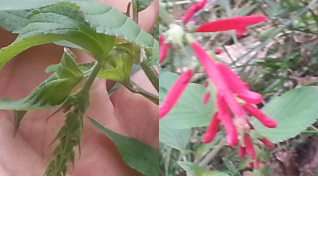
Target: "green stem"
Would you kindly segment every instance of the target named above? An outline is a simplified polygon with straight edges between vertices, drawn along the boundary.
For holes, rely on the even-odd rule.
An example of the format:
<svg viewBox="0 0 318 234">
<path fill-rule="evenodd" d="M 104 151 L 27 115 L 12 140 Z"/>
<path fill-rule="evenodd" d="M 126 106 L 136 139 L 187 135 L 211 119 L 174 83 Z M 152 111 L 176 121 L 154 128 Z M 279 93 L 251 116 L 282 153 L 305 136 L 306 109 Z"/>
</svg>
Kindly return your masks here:
<svg viewBox="0 0 318 234">
<path fill-rule="evenodd" d="M 140 65 L 147 76 L 149 80 L 155 88 L 158 92 L 159 90 L 159 75 L 157 71 L 156 71 L 154 67 L 148 65 L 147 60 L 146 62 L 145 60 L 141 62 Z"/>
<path fill-rule="evenodd" d="M 134 93 L 143 95 L 145 97 L 157 105 L 159 105 L 159 97 L 143 89 L 135 83 L 132 80 L 131 83 L 125 85 L 126 88 L 130 90 L 130 91 Z"/>
<path fill-rule="evenodd" d="M 88 93 L 94 81 L 102 67 L 101 62 L 96 62 L 92 68 L 92 70 L 89 75 L 88 78 L 88 79 L 84 86 L 82 90 L 83 92 L 87 92 Z"/>
<path fill-rule="evenodd" d="M 199 164 L 200 166 L 205 167 L 211 162 L 211 161 L 219 152 L 224 146 L 226 144 L 226 140 L 224 137 L 223 139 L 219 141 L 215 148 L 208 154 L 205 157 Z"/>
</svg>

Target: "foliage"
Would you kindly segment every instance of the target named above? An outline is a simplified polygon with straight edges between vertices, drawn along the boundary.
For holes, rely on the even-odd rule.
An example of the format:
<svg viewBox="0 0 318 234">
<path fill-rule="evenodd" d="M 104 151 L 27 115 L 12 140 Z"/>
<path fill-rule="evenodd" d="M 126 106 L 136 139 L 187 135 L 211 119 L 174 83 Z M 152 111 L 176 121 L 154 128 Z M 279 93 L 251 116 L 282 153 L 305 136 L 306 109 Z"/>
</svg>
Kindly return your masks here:
<svg viewBox="0 0 318 234">
<path fill-rule="evenodd" d="M 60 63 L 48 67 L 46 71 L 54 73 L 26 97 L 18 100 L 4 98 L 0 100 L 0 109 L 15 111 L 15 128 L 18 129 L 26 111 L 60 106 L 59 112 L 62 108 L 65 115 L 65 122 L 54 140 L 59 142 L 52 154 L 52 159 L 47 168 L 45 175 L 66 175 L 69 163 L 75 164 L 75 153 L 74 148 L 78 147 L 81 153 L 81 132 L 83 127 L 83 116 L 89 105 L 89 90 L 97 75 L 120 83 L 131 89 L 133 87 L 138 90 L 133 90 L 149 99 L 149 94 L 139 87 L 135 87 L 130 80 L 130 74 L 133 64 L 142 64 L 143 69 L 152 70 L 158 63 L 158 41 L 151 35 L 144 31 L 129 17 L 110 6 L 94 0 L 75 0 L 70 2 L 66 0 L 28 0 L 24 1 L 10 0 L 3 0 L 0 6 L 0 27 L 18 34 L 16 40 L 10 45 L 0 50 L 0 69 L 10 60 L 20 53 L 32 47 L 53 42 L 62 46 L 80 49 L 89 54 L 96 60 L 90 64 L 77 64 L 75 56 L 69 49 L 65 49 L 63 56 Z M 156 164 L 157 150 L 143 144 L 135 139 L 125 137 L 102 128 L 98 123 L 94 122 L 99 129 L 109 135 L 114 141 L 124 159 L 131 166 L 142 173 L 149 175 L 155 175 L 159 168 Z M 154 1 L 144 0 L 137 0 L 138 12 L 145 9 Z M 86 83 L 82 89 L 73 90 L 83 79 Z M 158 74 L 152 72 L 150 80 L 158 80 Z M 137 149 L 143 150 L 144 154 L 139 155 Z M 158 97 L 151 96 L 155 103 Z M 148 158 L 145 161 L 145 154 Z"/>
<path fill-rule="evenodd" d="M 244 81 L 249 83 L 249 87 L 263 95 L 265 105 L 261 110 L 279 123 L 276 129 L 267 129 L 254 119 L 252 123 L 255 128 L 251 135 L 256 138 L 265 137 L 275 143 L 284 142 L 284 146 L 278 145 L 273 149 L 266 149 L 260 141 L 256 141 L 255 150 L 262 163 L 259 170 L 254 170 L 253 175 L 273 175 L 272 167 L 269 163 L 276 152 L 294 150 L 299 143 L 296 136 L 304 141 L 306 131 L 312 135 L 318 134 L 314 126 L 318 116 L 316 101 L 317 87 L 303 87 L 306 86 L 316 86 L 318 61 L 317 56 L 317 5 L 315 1 L 255 1 L 220 1 L 216 4 L 207 7 L 194 15 L 193 21 L 197 24 L 203 24 L 210 21 L 238 16 L 264 14 L 268 15 L 267 22 L 259 27 L 249 27 L 248 33 L 242 38 L 237 38 L 235 34 L 216 33 L 202 34 L 196 34 L 209 51 L 212 58 L 216 61 L 227 65 L 240 75 Z M 202 97 L 192 91 L 193 86 L 203 87 L 203 79 L 202 70 L 198 69 L 197 74 L 174 108 L 159 124 L 169 128 L 169 132 L 191 132 L 191 137 L 180 136 L 175 133 L 175 139 L 169 138 L 161 138 L 161 147 L 162 159 L 160 167 L 164 175 L 175 175 L 184 174 L 184 170 L 191 174 L 194 169 L 189 169 L 189 165 L 199 165 L 203 171 L 220 171 L 232 175 L 240 175 L 252 170 L 248 167 L 250 162 L 249 158 L 237 159 L 238 147 L 219 146 L 223 142 L 217 139 L 210 144 L 206 145 L 202 143 L 202 136 L 215 110 L 214 99 L 209 105 L 210 110 L 203 116 L 201 111 L 197 111 L 201 104 Z M 191 63 L 191 49 L 186 46 L 175 46 L 171 49 L 166 61 L 161 64 L 160 75 L 165 83 L 168 75 L 174 79 L 178 78 L 178 73 Z M 170 17 L 176 18 L 180 17 L 176 10 L 182 8 L 184 13 L 191 4 L 185 1 L 162 1 L 161 4 L 167 12 L 171 12 Z M 168 29 L 168 20 L 161 17 L 162 34 Z M 192 118 L 200 123 L 184 124 L 193 107 Z M 161 88 L 160 100 L 162 100 L 172 84 L 168 82 L 167 88 Z M 216 48 L 222 48 L 224 53 L 218 56 L 213 53 Z M 202 163 L 206 158 L 210 159 L 202 168 Z M 181 161 L 180 166 L 176 166 L 176 162 Z M 187 95 L 193 98 L 187 100 Z M 203 91 L 197 91 L 202 95 Z M 161 12 L 161 16 L 166 14 Z M 168 160 L 170 165 L 166 165 Z M 168 156 L 168 152 L 172 153 Z"/>
</svg>

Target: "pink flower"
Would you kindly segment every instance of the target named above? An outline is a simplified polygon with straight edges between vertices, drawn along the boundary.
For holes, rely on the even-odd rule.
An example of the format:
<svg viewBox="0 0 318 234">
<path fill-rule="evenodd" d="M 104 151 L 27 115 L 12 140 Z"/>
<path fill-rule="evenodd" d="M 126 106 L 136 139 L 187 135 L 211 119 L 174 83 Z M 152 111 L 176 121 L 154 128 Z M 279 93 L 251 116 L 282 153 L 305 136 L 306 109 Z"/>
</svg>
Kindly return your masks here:
<svg viewBox="0 0 318 234">
<path fill-rule="evenodd" d="M 240 158 L 244 158 L 246 154 L 246 148 L 245 147 L 241 145 L 238 152 L 238 157 Z"/>
<path fill-rule="evenodd" d="M 243 100 L 249 103 L 256 104 L 260 103 L 262 101 L 262 97 L 259 93 L 253 92 L 249 90 L 246 83 L 242 82 L 242 81 L 231 69 L 226 66 L 222 64 L 217 64 L 218 69 L 222 75 L 229 88 L 235 93 Z"/>
<path fill-rule="evenodd" d="M 244 133 L 243 140 L 244 140 L 244 144 L 246 149 L 246 152 L 251 158 L 252 159 L 254 160 L 256 157 L 255 149 L 254 148 L 251 140 L 250 139 L 248 134 Z"/>
<path fill-rule="evenodd" d="M 191 6 L 189 8 L 185 13 L 181 20 L 182 20 L 183 23 L 185 23 L 189 21 L 193 16 L 196 12 L 200 11 L 205 6 L 207 2 L 207 0 L 203 0 L 199 2 L 195 4 L 194 4 Z"/>
<path fill-rule="evenodd" d="M 242 108 L 236 100 L 232 92 L 227 85 L 224 80 L 224 79 L 219 71 L 218 66 L 200 45 L 200 44 L 196 42 L 192 42 L 191 45 L 197 56 L 203 66 L 205 70 L 207 75 L 213 83 L 215 86 L 217 90 L 219 95 L 222 96 L 229 107 L 233 112 L 236 118 L 239 119 L 243 120 L 244 123 L 245 121 L 245 114 Z"/>
<path fill-rule="evenodd" d="M 212 142 L 215 137 L 216 133 L 217 133 L 220 121 L 218 118 L 218 113 L 215 113 L 213 116 L 209 126 L 207 130 L 202 139 L 203 143 L 208 143 Z"/>
<path fill-rule="evenodd" d="M 164 41 L 164 35 L 160 35 L 159 40 L 159 46 L 161 46 Z"/>
<path fill-rule="evenodd" d="M 174 84 L 169 91 L 165 99 L 159 109 L 159 119 L 163 118 L 173 107 L 176 103 L 187 86 L 191 80 L 192 76 L 193 75 L 192 70 L 188 70 L 188 71 L 182 74 Z"/>
<path fill-rule="evenodd" d="M 217 55 L 221 54 L 222 52 L 223 54 L 223 51 L 220 47 L 219 49 L 215 49 L 214 53 Z"/>
<path fill-rule="evenodd" d="M 250 104 L 245 104 L 244 103 L 243 108 L 246 112 L 252 116 L 253 116 L 257 119 L 265 126 L 269 128 L 273 128 L 277 127 L 277 121 L 274 120 L 265 115 L 262 111 Z"/>
<path fill-rule="evenodd" d="M 262 15 L 252 15 L 254 16 L 234 17 L 236 18 L 218 20 L 201 25 L 196 31 L 197 32 L 216 32 L 221 31 L 236 30 L 236 34 L 240 37 L 241 36 L 245 33 L 248 25 L 251 25 L 256 24 L 262 22 L 266 20 L 266 16 Z"/>
<path fill-rule="evenodd" d="M 227 104 L 222 96 L 218 95 L 217 100 L 217 105 L 219 113 L 218 115 L 220 119 L 224 125 L 227 133 L 227 137 L 226 135 L 228 145 L 233 146 L 237 145 L 238 141 L 238 135 L 237 130 L 234 124 L 233 123 L 232 118 L 229 112 Z"/>
<path fill-rule="evenodd" d="M 161 47 L 160 45 L 159 54 L 159 63 L 162 63 L 166 58 L 167 57 L 170 45 L 169 43 L 162 43 Z"/>
<path fill-rule="evenodd" d="M 273 148 L 274 146 L 274 144 L 270 141 L 268 139 L 262 138 L 264 139 L 260 139 L 260 140 L 266 147 Z"/>
<path fill-rule="evenodd" d="M 196 42 L 192 42 L 191 45 L 197 56 L 204 68 L 208 76 L 211 80 L 215 86 L 217 90 L 221 92 L 227 90 L 228 90 L 228 88 L 223 79 L 221 75 L 218 70 L 217 65 L 207 53 L 201 46 L 200 44 Z"/>
</svg>

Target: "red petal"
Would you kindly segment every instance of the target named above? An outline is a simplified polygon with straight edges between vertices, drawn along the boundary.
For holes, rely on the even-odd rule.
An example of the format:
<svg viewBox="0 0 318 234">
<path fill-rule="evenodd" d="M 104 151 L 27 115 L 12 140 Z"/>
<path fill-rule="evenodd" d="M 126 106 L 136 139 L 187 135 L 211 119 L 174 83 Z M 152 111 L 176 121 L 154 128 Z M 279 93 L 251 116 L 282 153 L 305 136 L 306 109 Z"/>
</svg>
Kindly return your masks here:
<svg viewBox="0 0 318 234">
<path fill-rule="evenodd" d="M 236 30 L 236 34 L 238 37 L 242 37 L 246 32 L 247 30 L 246 26 L 242 26 L 244 27 L 238 28 Z"/>
<path fill-rule="evenodd" d="M 192 70 L 188 70 L 188 71 L 182 74 L 174 84 L 169 91 L 165 99 L 162 104 L 159 108 L 159 119 L 163 118 L 173 107 L 174 106 L 189 83 L 192 77 Z"/>
<path fill-rule="evenodd" d="M 244 158 L 246 154 L 246 148 L 244 146 L 240 146 L 238 153 L 238 157 L 240 158 Z"/>
<path fill-rule="evenodd" d="M 229 19 L 224 19 L 211 22 L 202 25 L 195 31 L 198 32 L 214 32 L 221 31 L 236 30 L 239 35 L 243 35 L 245 31 L 247 25 L 250 25 L 262 22 L 266 20 L 266 16 L 262 15 L 255 15 L 253 16 L 237 17 Z"/>
<path fill-rule="evenodd" d="M 263 22 L 266 20 L 266 16 L 264 15 L 253 15 L 251 16 L 246 16 L 242 17 L 245 25 L 251 25 Z M 240 18 L 239 16 L 238 18 Z"/>
<path fill-rule="evenodd" d="M 265 126 L 269 128 L 273 128 L 277 127 L 277 122 L 274 120 L 265 115 L 262 111 L 252 105 L 248 104 L 244 104 L 243 107 L 243 108 L 246 112 L 252 116 L 253 116 L 257 119 Z"/>
<path fill-rule="evenodd" d="M 219 113 L 219 115 L 218 115 L 220 119 L 224 125 L 227 133 L 227 141 L 228 145 L 233 146 L 237 145 L 238 141 L 238 135 L 237 130 L 234 124 L 231 116 L 229 112 L 228 107 L 223 97 L 219 95 L 218 94 L 217 101 L 217 105 Z"/>
<path fill-rule="evenodd" d="M 266 146 L 270 148 L 273 148 L 274 146 L 274 144 L 270 141 L 264 138 L 259 140 Z"/>
<path fill-rule="evenodd" d="M 206 73 L 215 86 L 218 91 L 227 90 L 228 90 L 228 88 L 223 79 L 217 68 L 216 64 L 203 48 L 202 48 L 200 44 L 196 42 L 192 42 L 191 45 L 197 56 L 204 68 L 206 72 Z"/>
<path fill-rule="evenodd" d="M 206 132 L 203 137 L 202 142 L 204 143 L 208 143 L 212 142 L 215 137 L 216 133 L 217 133 L 220 121 L 218 118 L 218 113 L 215 113 L 212 118 L 209 126 Z"/>
<path fill-rule="evenodd" d="M 168 43 L 163 43 L 160 48 L 159 55 L 159 63 L 163 62 L 166 58 L 169 50 L 170 44 Z"/>
<path fill-rule="evenodd" d="M 164 41 L 164 35 L 160 35 L 159 40 L 159 46 L 161 46 Z"/>
<path fill-rule="evenodd" d="M 250 159 L 255 159 L 256 157 L 256 155 L 255 150 L 251 141 L 248 134 L 244 133 L 244 138 L 243 136 L 244 143 L 246 150 L 247 154 L 252 158 Z"/>
<path fill-rule="evenodd" d="M 183 23 L 185 23 L 189 21 L 193 16 L 196 12 L 200 11 L 205 6 L 207 2 L 207 0 L 203 0 L 199 2 L 195 4 L 194 4 L 191 6 L 190 7 L 185 13 L 181 20 L 182 20 Z"/>
<path fill-rule="evenodd" d="M 222 74 L 225 81 L 228 87 L 235 93 L 243 100 L 249 103 L 256 104 L 260 103 L 262 100 L 262 96 L 259 94 L 255 92 L 250 91 L 248 88 L 248 84 L 244 83 L 231 69 L 226 66 L 222 64 L 217 64 L 217 67 L 221 74 Z"/>
<path fill-rule="evenodd" d="M 219 48 L 220 49 L 217 49 L 215 50 L 215 54 L 218 55 L 224 52 L 223 51 L 223 50 Z"/>
<path fill-rule="evenodd" d="M 222 95 L 227 104 L 235 116 L 236 119 L 239 120 L 243 120 L 240 122 L 245 125 L 246 123 L 245 114 L 242 107 L 237 101 L 234 95 L 230 91 L 226 90 L 225 92 L 220 92 L 220 95 Z"/>
</svg>

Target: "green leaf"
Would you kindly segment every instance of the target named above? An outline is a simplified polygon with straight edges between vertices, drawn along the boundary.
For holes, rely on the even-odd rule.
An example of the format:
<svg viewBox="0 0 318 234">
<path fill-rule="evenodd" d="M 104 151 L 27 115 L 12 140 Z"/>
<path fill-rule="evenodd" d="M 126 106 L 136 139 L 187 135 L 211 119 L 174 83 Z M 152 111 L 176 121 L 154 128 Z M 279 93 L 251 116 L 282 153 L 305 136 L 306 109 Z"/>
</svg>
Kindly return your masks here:
<svg viewBox="0 0 318 234">
<path fill-rule="evenodd" d="M 197 84 L 189 84 L 188 86 L 174 107 L 167 116 L 164 117 L 168 127 L 175 129 L 185 129 L 195 127 L 201 127 L 209 125 L 211 118 L 215 111 L 215 101 L 212 94 L 208 104 L 203 104 L 202 102 L 203 94 L 205 90 L 204 86 Z M 179 76 L 177 74 L 160 70 L 160 87 L 159 98 L 161 102 L 166 95 L 168 91 L 172 85 L 176 80 Z"/>
<path fill-rule="evenodd" d="M 24 26 L 15 42 L 8 46 L 0 50 L 0 70 L 5 63 L 18 54 L 29 48 L 34 46 L 57 41 L 65 40 L 76 44 L 88 51 L 98 60 L 102 59 L 110 52 L 114 45 L 115 41 L 115 37 L 108 36 L 104 34 L 100 34 L 95 32 L 86 21 L 82 14 L 78 10 L 76 6 L 63 4 L 61 5 L 53 5 L 32 11 L 27 17 L 24 23 Z"/>
<path fill-rule="evenodd" d="M 270 129 L 265 127 L 255 119 L 252 120 L 252 124 L 257 132 L 271 141 L 275 143 L 283 141 L 296 136 L 315 122 L 318 117 L 318 87 L 304 87 L 289 91 L 285 93 L 280 97 L 273 98 L 262 110 L 265 114 L 274 119 L 278 122 L 278 126 L 274 129 Z"/>
<path fill-rule="evenodd" d="M 72 0 L 72 3 L 75 3 L 83 14 L 85 19 L 94 31 L 102 35 L 106 34 L 112 36 L 121 37 L 128 41 L 136 44 L 145 49 L 149 59 L 150 64 L 157 65 L 159 60 L 159 43 L 151 35 L 144 31 L 131 19 L 111 6 L 105 4 L 94 0 Z M 24 10 L 28 10 L 60 2 L 67 2 L 67 0 L 25 0 L 22 2 L 19 0 L 2 0 L 0 7 L 0 11 Z M 50 28 L 56 26 L 50 22 L 48 24 L 44 24 L 45 21 L 39 23 L 45 31 L 47 31 L 46 27 Z M 63 13 L 68 16 L 69 16 L 68 8 L 64 8 Z M 49 22 L 52 16 L 53 15 L 46 15 Z M 60 23 L 66 19 L 60 19 Z M 68 31 L 67 27 L 64 31 Z M 78 18 L 78 15 L 74 16 Z M 82 24 L 86 25 L 86 22 Z M 109 44 L 105 42 L 104 44 Z"/>
<path fill-rule="evenodd" d="M 193 163 L 188 162 L 178 161 L 178 163 L 185 171 L 193 176 L 227 176 L 229 175 L 223 172 L 218 171 L 214 171 L 206 172 L 205 169 L 198 165 Z"/>
<path fill-rule="evenodd" d="M 159 140 L 164 143 L 172 147 L 181 151 L 187 150 L 186 149 L 191 137 L 191 129 L 173 129 L 167 126 L 165 119 L 163 119 L 159 121 Z"/>
<path fill-rule="evenodd" d="M 94 120 L 89 118 L 92 123 L 102 132 L 106 135 L 113 141 L 116 146 L 118 151 L 122 157 L 125 162 L 131 167 L 135 169 L 141 173 L 148 176 L 159 176 L 159 150 L 152 147 L 141 142 L 136 139 L 120 135 L 104 127 Z"/>
<path fill-rule="evenodd" d="M 135 0 L 137 4 L 137 12 L 140 12 L 144 10 L 150 6 L 154 1 L 155 0 Z"/>
<path fill-rule="evenodd" d="M 16 31 L 17 31 L 22 28 L 23 22 L 29 12 L 24 10 L 20 10 L 22 11 L 0 11 L 0 27 L 5 29 L 6 30 L 11 32 Z"/>
<path fill-rule="evenodd" d="M 201 175 L 203 176 L 229 176 L 229 175 L 223 172 L 217 171 L 212 171 L 210 172 L 206 172 Z"/>
<path fill-rule="evenodd" d="M 113 50 L 111 54 L 110 59 L 106 65 L 98 74 L 98 78 L 103 78 L 114 81 L 119 82 L 123 84 L 125 84 L 129 83 L 130 73 L 132 68 L 133 62 L 130 55 L 124 52 Z"/>
<path fill-rule="evenodd" d="M 70 0 L 22 0 L 24 1 L 16 0 L 1 0 L 0 10 L 29 10 L 38 8 L 62 2 L 70 2 Z M 71 2 L 79 2 L 92 1 L 94 0 L 71 0 Z"/>
<path fill-rule="evenodd" d="M 178 161 L 178 163 L 185 171 L 193 176 L 202 176 L 205 172 L 204 168 L 203 168 L 200 166 L 196 164 L 188 162 L 180 161 Z"/>
<path fill-rule="evenodd" d="M 71 92 L 74 87 L 83 79 L 83 74 L 77 66 L 76 64 L 75 57 L 69 50 L 65 49 L 62 59 L 60 64 L 48 67 L 47 72 L 54 72 L 48 79 L 43 82 L 36 88 L 25 98 L 15 100 L 7 98 L 0 99 L 0 109 L 23 111 L 38 109 L 47 108 L 59 105 L 64 102 Z"/>
<path fill-rule="evenodd" d="M 14 135 L 16 134 L 19 128 L 20 124 L 20 123 L 22 119 L 25 115 L 27 111 L 14 111 L 15 124 Z"/>
</svg>

